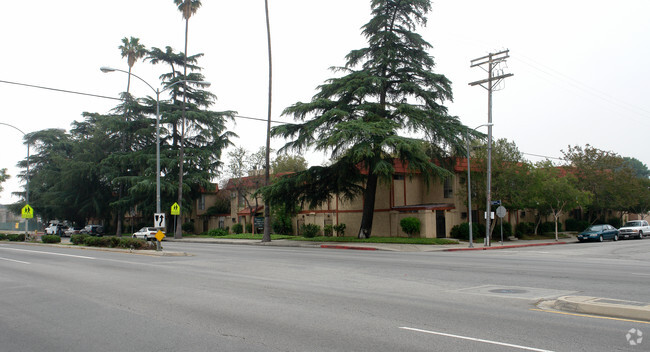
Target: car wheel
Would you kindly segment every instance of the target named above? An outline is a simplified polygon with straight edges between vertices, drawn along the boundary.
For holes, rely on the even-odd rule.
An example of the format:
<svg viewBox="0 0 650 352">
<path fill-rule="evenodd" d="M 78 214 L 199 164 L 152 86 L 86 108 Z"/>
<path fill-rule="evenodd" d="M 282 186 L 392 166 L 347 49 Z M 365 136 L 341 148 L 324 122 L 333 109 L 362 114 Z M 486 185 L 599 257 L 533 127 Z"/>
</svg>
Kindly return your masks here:
<svg viewBox="0 0 650 352">
<path fill-rule="evenodd" d="M 619 235 L 617 234 L 615 234 L 613 240 L 614 241 L 618 241 L 619 237 Z"/>
<path fill-rule="evenodd" d="M 604 240 L 603 236 L 601 235 L 600 235 L 598 240 L 600 241 L 598 242 L 603 242 Z"/>
<path fill-rule="evenodd" d="M 643 239 L 643 232 L 641 231 L 639 231 L 639 239 Z"/>
</svg>

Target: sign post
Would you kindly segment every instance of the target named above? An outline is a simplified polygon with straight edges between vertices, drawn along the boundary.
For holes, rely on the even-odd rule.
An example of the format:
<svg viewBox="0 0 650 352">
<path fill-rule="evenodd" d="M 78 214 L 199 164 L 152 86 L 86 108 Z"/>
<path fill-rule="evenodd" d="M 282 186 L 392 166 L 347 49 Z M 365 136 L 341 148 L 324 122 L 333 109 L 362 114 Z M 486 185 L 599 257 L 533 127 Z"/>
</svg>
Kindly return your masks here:
<svg viewBox="0 0 650 352">
<path fill-rule="evenodd" d="M 29 235 L 29 219 L 33 219 L 33 208 L 28 204 L 26 204 L 21 210 L 21 217 L 25 219 L 25 239 L 27 242 Z"/>
<path fill-rule="evenodd" d="M 171 206 L 171 210 L 170 212 L 174 217 L 174 229 L 176 229 L 177 221 L 177 216 L 180 215 L 180 206 L 176 202 Z"/>
<path fill-rule="evenodd" d="M 161 251 L 161 243 L 160 243 L 165 236 L 163 232 L 159 229 L 164 229 L 166 228 L 166 214 L 164 213 L 155 213 L 154 216 L 154 227 L 158 228 L 159 230 L 157 232 L 155 236 L 157 240 L 157 251 Z"/>
<path fill-rule="evenodd" d="M 503 225 L 502 227 L 503 218 L 506 214 L 506 208 L 503 206 L 501 205 L 496 209 L 496 213 L 497 215 L 500 219 L 501 240 L 501 245 L 503 245 Z"/>
</svg>

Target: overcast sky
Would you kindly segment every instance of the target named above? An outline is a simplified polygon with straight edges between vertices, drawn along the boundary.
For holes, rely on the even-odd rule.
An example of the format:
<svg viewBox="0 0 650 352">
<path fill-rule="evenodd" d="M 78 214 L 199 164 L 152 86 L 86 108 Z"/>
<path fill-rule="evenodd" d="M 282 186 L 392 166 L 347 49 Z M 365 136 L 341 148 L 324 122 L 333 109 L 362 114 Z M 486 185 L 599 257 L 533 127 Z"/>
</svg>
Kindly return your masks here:
<svg viewBox="0 0 650 352">
<path fill-rule="evenodd" d="M 487 122 L 487 90 L 467 83 L 488 77 L 481 68 L 470 68 L 470 60 L 509 48 L 511 55 L 503 72 L 514 73 L 493 96 L 493 137 L 513 140 L 530 161 L 540 161 L 538 155 L 559 158 L 568 145 L 591 146 L 638 159 L 650 166 L 648 143 L 650 127 L 649 68 L 650 1 L 554 0 L 539 2 L 507 0 L 436 0 L 426 28 L 418 30 L 433 47 L 430 53 L 437 62 L 436 72 L 446 75 L 453 83 L 454 102 L 448 102 L 449 111 L 471 129 Z M 183 50 L 185 23 L 172 0 L 116 0 L 108 1 L 66 0 L 30 0 L 29 5 L 16 1 L 5 2 L 0 27 L 2 35 L 1 80 L 114 97 L 126 89 L 127 75 L 118 72 L 107 74 L 100 72 L 101 65 L 129 69 L 118 48 L 123 37 L 137 37 L 144 46 Z M 345 54 L 366 45 L 359 28 L 370 19 L 370 0 L 270 0 L 274 71 L 273 120 L 291 121 L 280 114 L 284 108 L 299 101 L 309 101 L 317 86 L 335 75 L 327 68 L 345 64 Z M 235 110 L 241 116 L 265 119 L 267 108 L 267 49 L 263 0 L 206 1 L 189 23 L 189 54 L 204 53 L 199 63 L 218 100 L 213 110 Z M 12 124 L 27 133 L 48 128 L 67 128 L 85 112 L 107 113 L 117 101 L 0 83 L 0 122 Z M 19 190 L 17 162 L 27 156 L 21 133 L 0 124 L 0 168 L 8 168 L 13 179 L 5 183 L 0 204 L 19 201 L 9 193 Z M 231 128 L 241 137 L 233 142 L 253 151 L 264 145 L 265 123 L 239 118 Z M 155 87 L 160 87 L 159 75 L 167 69 L 139 61 L 132 71 Z M 154 94 L 143 82 L 132 79 L 131 93 L 137 97 Z M 312 166 L 327 161 L 327 155 L 308 153 L 308 160 Z M 285 142 L 273 139 L 271 148 L 278 149 Z"/>
</svg>

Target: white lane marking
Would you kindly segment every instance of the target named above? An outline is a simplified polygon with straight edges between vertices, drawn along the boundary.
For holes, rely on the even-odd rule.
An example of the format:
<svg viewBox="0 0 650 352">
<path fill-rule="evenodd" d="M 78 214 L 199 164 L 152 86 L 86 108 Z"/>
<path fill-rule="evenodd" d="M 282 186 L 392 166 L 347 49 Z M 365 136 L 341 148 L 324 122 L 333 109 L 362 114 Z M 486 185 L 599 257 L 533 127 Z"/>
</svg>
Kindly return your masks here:
<svg viewBox="0 0 650 352">
<path fill-rule="evenodd" d="M 540 352 L 553 352 L 553 351 L 518 345 L 500 342 L 482 339 L 463 336 L 431 331 L 413 328 L 407 327 L 398 327 L 401 329 L 425 333 L 466 340 L 491 344 L 502 346 L 515 348 L 524 350 Z"/>
<path fill-rule="evenodd" d="M 3 260 L 13 262 L 24 264 L 30 264 L 32 263 L 16 260 L 0 257 L 0 260 Z"/>
<path fill-rule="evenodd" d="M 630 273 L 631 275 L 642 276 L 650 276 L 650 274 L 646 273 Z"/>
<path fill-rule="evenodd" d="M 58 253 L 50 252 L 38 251 L 14 248 L 0 247 L 0 249 L 5 250 L 9 250 L 26 252 L 42 254 L 56 255 L 61 256 L 71 257 L 85 259 L 89 259 L 93 260 L 97 258 L 91 257 L 74 255 Z"/>
</svg>

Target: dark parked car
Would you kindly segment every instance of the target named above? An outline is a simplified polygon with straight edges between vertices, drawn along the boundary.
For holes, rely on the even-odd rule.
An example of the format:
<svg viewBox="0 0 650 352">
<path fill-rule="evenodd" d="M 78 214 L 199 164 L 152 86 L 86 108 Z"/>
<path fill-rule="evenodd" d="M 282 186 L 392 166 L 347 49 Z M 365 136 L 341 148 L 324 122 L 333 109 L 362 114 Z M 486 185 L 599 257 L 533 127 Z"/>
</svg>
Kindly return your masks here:
<svg viewBox="0 0 650 352">
<path fill-rule="evenodd" d="M 599 241 L 610 240 L 617 241 L 619 236 L 619 231 L 611 225 L 605 224 L 599 225 L 593 225 L 588 228 L 576 236 L 580 242 L 591 240 Z"/>
<path fill-rule="evenodd" d="M 92 236 L 103 236 L 104 232 L 104 230 L 103 226 L 99 225 L 86 225 L 86 226 L 78 232 L 81 234 L 88 234 Z"/>
</svg>

